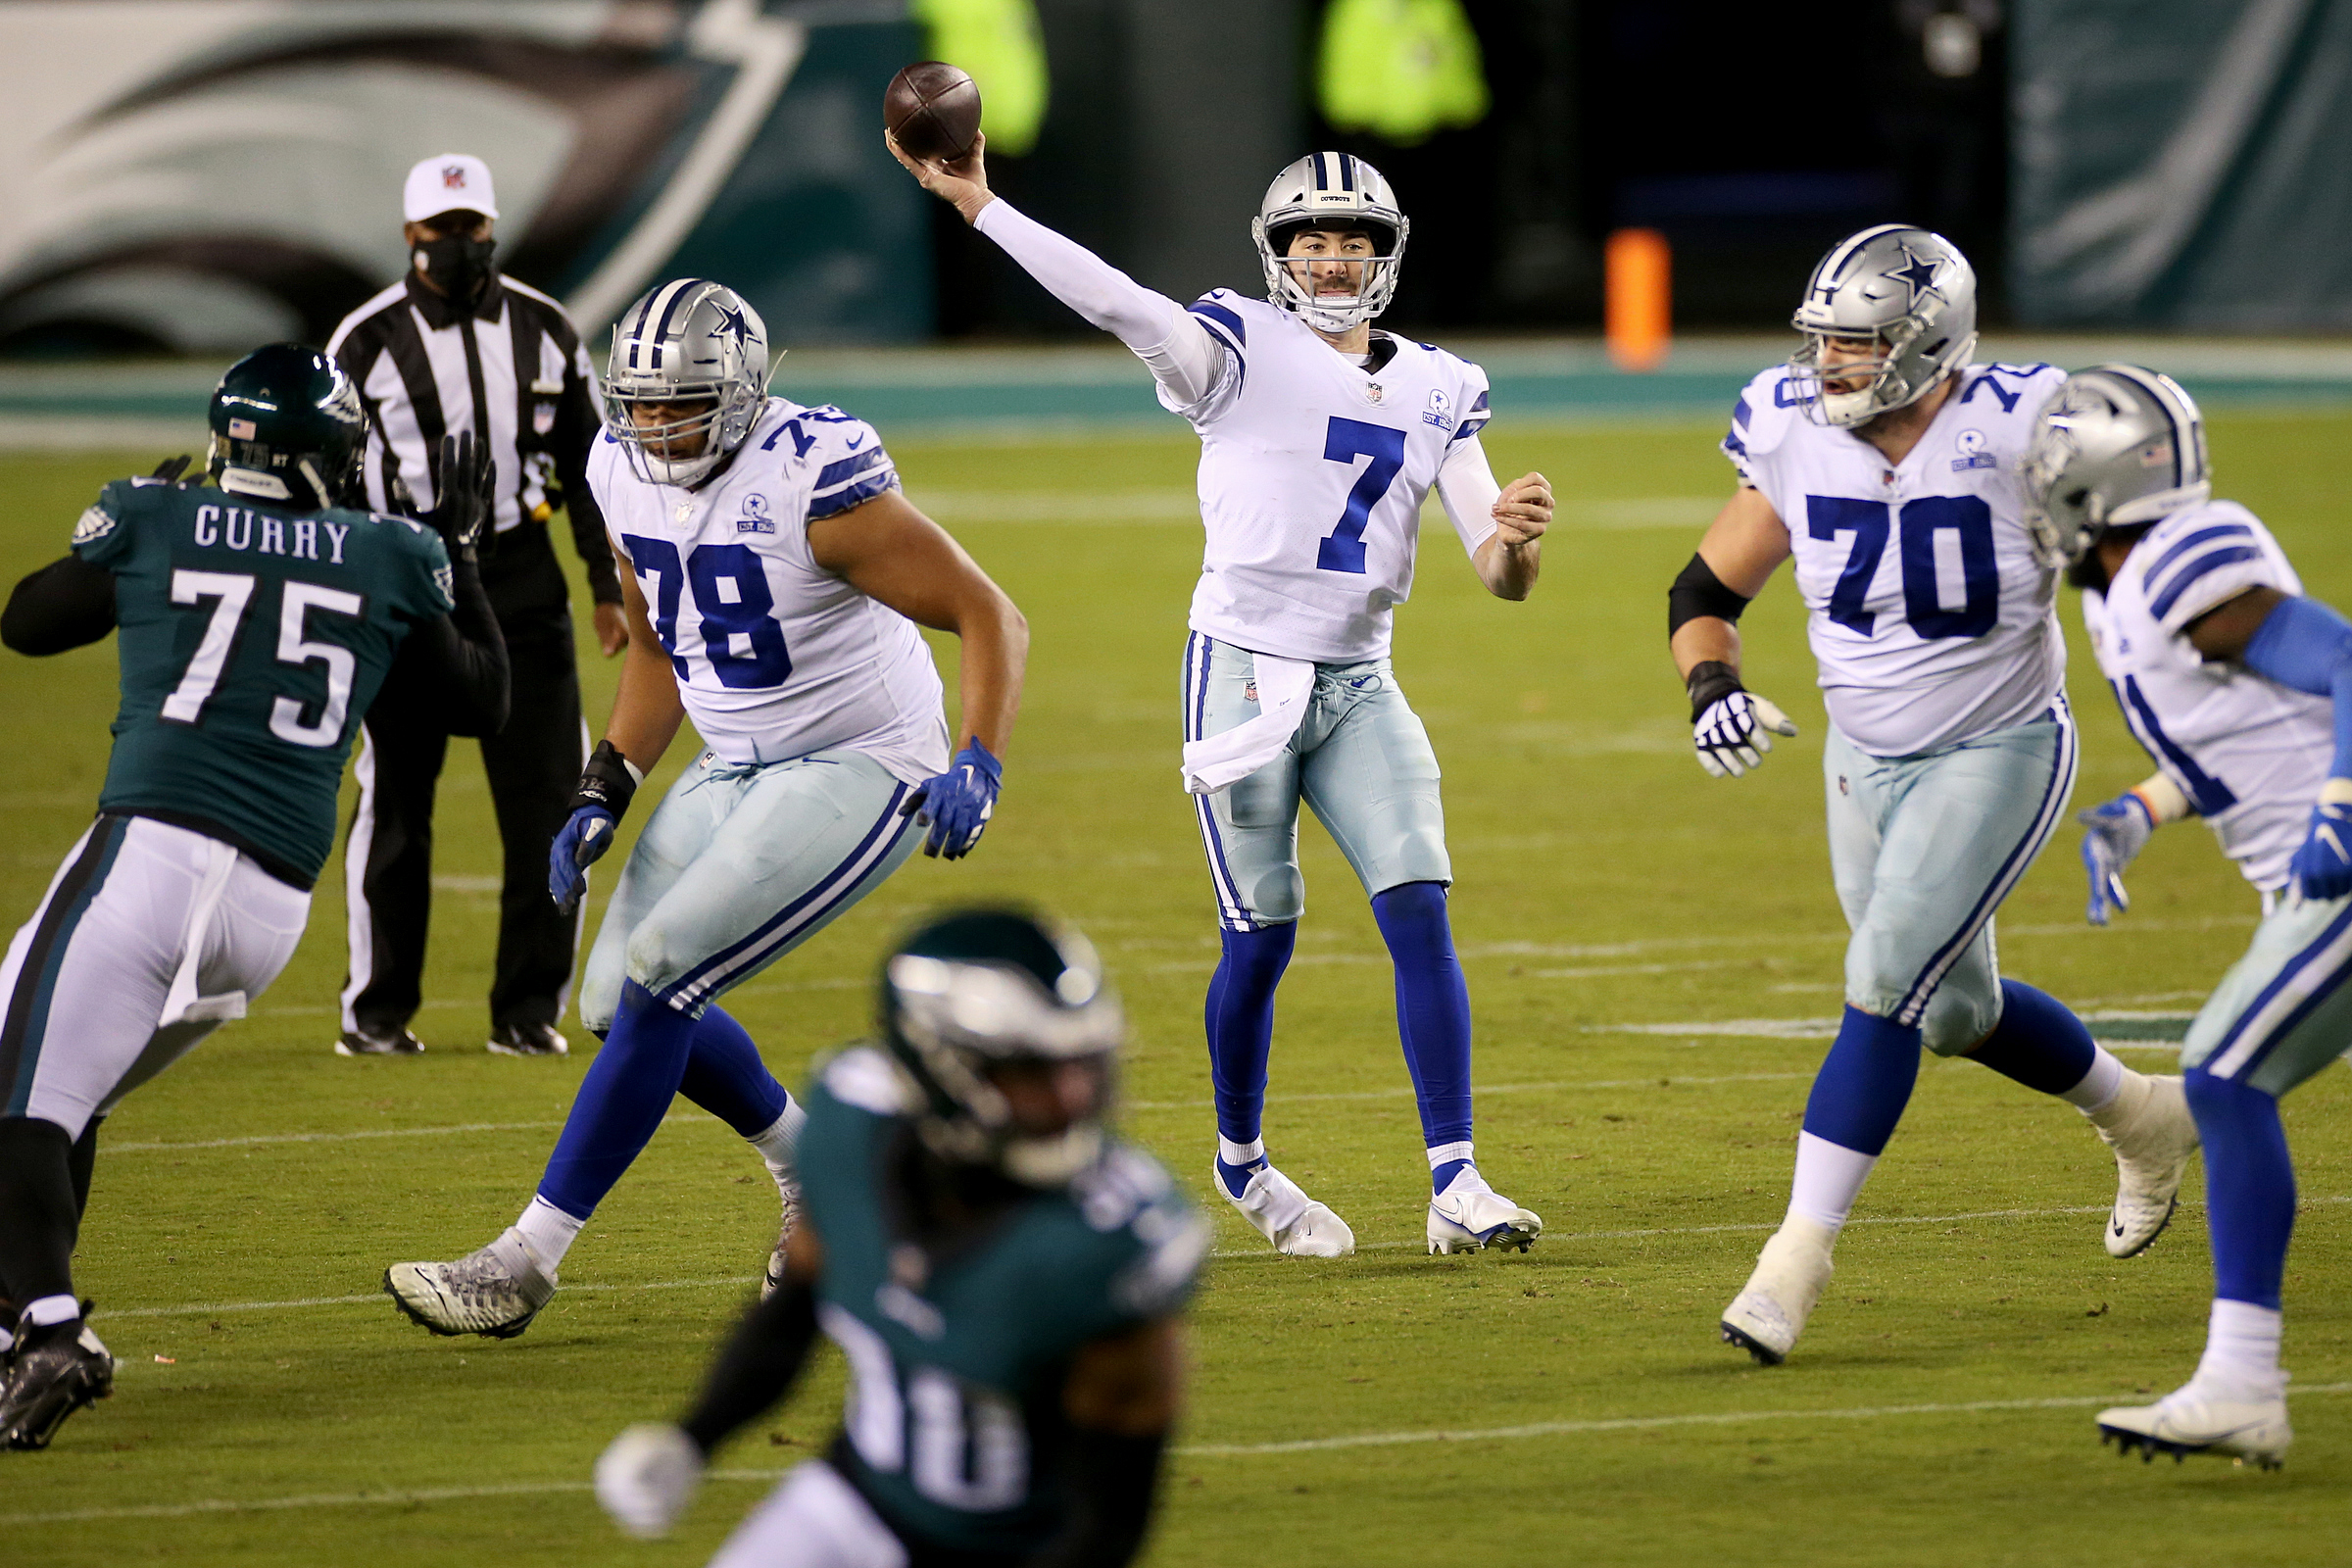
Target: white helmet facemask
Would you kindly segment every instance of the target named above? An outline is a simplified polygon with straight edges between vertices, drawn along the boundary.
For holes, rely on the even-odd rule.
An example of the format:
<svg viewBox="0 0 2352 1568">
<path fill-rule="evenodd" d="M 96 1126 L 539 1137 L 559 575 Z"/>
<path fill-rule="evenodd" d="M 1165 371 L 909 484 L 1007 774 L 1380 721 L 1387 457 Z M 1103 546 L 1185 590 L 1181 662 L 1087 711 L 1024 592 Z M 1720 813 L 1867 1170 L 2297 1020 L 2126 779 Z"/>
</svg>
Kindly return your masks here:
<svg viewBox="0 0 2352 1568">
<path fill-rule="evenodd" d="M 1264 270 L 1270 303 L 1297 316 L 1320 332 L 1337 335 L 1379 317 L 1394 297 L 1409 227 L 1386 180 L 1372 166 L 1348 154 L 1322 152 L 1300 159 L 1282 172 L 1270 186 L 1250 229 Z M 1372 238 L 1374 255 L 1364 257 L 1331 256 L 1315 260 L 1346 262 L 1355 272 L 1356 290 L 1348 294 L 1315 293 L 1307 259 L 1287 256 L 1296 234 L 1315 230 L 1362 230 Z"/>
</svg>

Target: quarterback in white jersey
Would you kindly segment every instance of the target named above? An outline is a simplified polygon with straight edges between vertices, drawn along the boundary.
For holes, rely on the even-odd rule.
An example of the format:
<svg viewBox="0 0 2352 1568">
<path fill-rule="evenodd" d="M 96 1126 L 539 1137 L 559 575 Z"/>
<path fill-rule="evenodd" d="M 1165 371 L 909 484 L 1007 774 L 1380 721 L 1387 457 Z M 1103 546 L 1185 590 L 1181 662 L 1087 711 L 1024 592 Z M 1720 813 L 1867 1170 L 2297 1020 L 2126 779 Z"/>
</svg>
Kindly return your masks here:
<svg viewBox="0 0 2352 1568">
<path fill-rule="evenodd" d="M 2203 1143 L 2215 1287 L 2206 1351 L 2191 1381 L 2153 1404 L 2101 1411 L 2098 1426 L 2126 1451 L 2222 1454 L 2272 1467 L 2292 1442 L 2280 1367 L 2282 1269 L 2296 1210 L 2295 1179 L 2276 1102 L 2352 1046 L 2352 622 L 2308 597 L 2276 540 L 2246 508 L 2211 499 L 2201 420 L 2192 400 L 2167 376 L 2113 364 L 2074 374 L 2043 411 L 2024 469 L 2032 519 L 2044 552 L 2080 588 L 2096 655 L 2131 726 L 2160 770 L 2137 788 L 2083 814 L 2094 922 L 2125 906 L 2121 874 L 2159 822 L 2197 813 L 2263 896 L 2264 918 L 2247 950 L 2194 1018 L 2182 1047 L 2186 1099 Z"/>
<path fill-rule="evenodd" d="M 1844 1017 L 1806 1104 L 1788 1215 L 1722 1320 L 1723 1339 L 1772 1365 L 1788 1355 L 1831 1272 L 1833 1245 L 1914 1088 L 1921 1049 L 1971 1058 L 2082 1108 L 2116 1151 L 2120 1185 L 2105 1243 L 2118 1257 L 2143 1250 L 2165 1226 L 2194 1136 L 2177 1079 L 2152 1079 L 2124 1068 L 2058 1001 L 1996 972 L 1992 915 L 2054 832 L 2075 780 L 2075 729 L 2061 691 L 2064 660 L 2052 569 L 2036 558 L 2014 471 L 2039 407 L 2061 380 L 2050 367 L 1974 366 L 1975 277 L 1949 242 L 1918 228 L 1886 224 L 1846 238 L 1816 267 L 1794 320 L 1804 344 L 1788 365 L 1761 373 L 1738 400 L 1723 447 L 1741 482 L 1670 593 L 1671 649 L 1690 691 L 1698 760 L 1715 776 L 1740 775 L 1796 727 L 1740 681 L 1738 616 L 1782 562 L 1792 558 L 1832 728 L 1823 759 L 1834 881 L 1849 926 Z"/>
<path fill-rule="evenodd" d="M 1275 178 L 1252 229 L 1267 280 L 1264 300 L 1218 289 L 1182 308 L 991 195 L 980 145 L 956 164 L 917 163 L 891 143 L 901 163 L 1067 305 L 1125 343 L 1152 370 L 1161 403 L 1191 422 L 1203 441 L 1198 487 L 1206 541 L 1183 670 L 1185 786 L 1193 795 L 1217 899 L 1223 955 L 1204 1008 L 1219 1128 L 1217 1188 L 1282 1254 L 1331 1256 L 1354 1250 L 1352 1230 L 1269 1162 L 1260 1134 L 1274 998 L 1304 906 L 1296 829 L 1302 799 L 1325 824 L 1363 884 L 1394 960 L 1401 1039 L 1418 1100 L 1433 1189 L 1425 1235 L 1433 1252 L 1529 1245 L 1542 1228 L 1538 1216 L 1493 1192 L 1477 1168 L 1472 1142 L 1469 1004 L 1446 910 L 1449 883 L 1436 758 L 1389 664 L 1393 612 L 1411 590 L 1422 503 L 1434 487 L 1484 585 L 1504 600 L 1528 597 L 1553 503 L 1540 473 L 1497 486 L 1478 437 L 1490 417 L 1487 377 L 1474 364 L 1370 327 L 1393 295 L 1409 226 L 1382 176 L 1362 160 L 1328 151 L 1299 160 Z"/>
<path fill-rule="evenodd" d="M 838 410 L 766 397 L 767 344 L 759 316 L 731 289 L 686 278 L 648 293 L 616 324 L 607 382 L 607 426 L 586 470 L 618 555 L 631 634 L 612 715 L 551 852 L 550 894 L 572 908 L 637 788 L 690 716 L 705 747 L 647 822 L 628 859 L 586 966 L 582 1019 L 603 1040 L 532 1201 L 512 1229 L 466 1259 L 394 1265 L 385 1286 L 409 1316 L 438 1333 L 519 1334 L 554 1292 L 559 1262 L 589 1216 L 681 1093 L 752 1141 L 778 1183 L 788 1237 L 798 1200 L 791 1156 L 802 1115 L 716 999 L 807 941 L 894 871 L 916 848 L 954 859 L 973 849 L 992 811 L 1025 665 L 1027 631 L 1019 612 L 955 541 L 908 504 L 876 431 Z M 939 676 L 917 625 L 956 632 L 962 641 L 962 735 L 951 760 Z"/>
</svg>

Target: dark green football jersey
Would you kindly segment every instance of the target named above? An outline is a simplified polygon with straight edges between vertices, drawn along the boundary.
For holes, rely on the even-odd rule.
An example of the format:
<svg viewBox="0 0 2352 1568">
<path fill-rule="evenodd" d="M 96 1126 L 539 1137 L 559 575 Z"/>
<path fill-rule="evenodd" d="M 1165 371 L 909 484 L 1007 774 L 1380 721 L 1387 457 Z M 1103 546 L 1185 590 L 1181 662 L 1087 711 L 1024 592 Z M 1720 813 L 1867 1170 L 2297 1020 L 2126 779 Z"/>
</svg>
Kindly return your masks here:
<svg viewBox="0 0 2352 1568">
<path fill-rule="evenodd" d="M 1072 1357 L 1083 1344 L 1174 1312 L 1190 1296 L 1208 1237 L 1207 1225 L 1150 1155 L 1118 1143 L 1065 1191 L 1038 1194 L 1007 1212 L 969 1245 L 930 1256 L 902 1234 L 901 1208 L 885 1195 L 892 1151 L 908 1132 L 894 1069 L 880 1050 L 858 1046 L 830 1061 L 809 1094 L 796 1159 L 808 1214 L 823 1244 L 819 1321 L 845 1351 L 853 1374 L 843 1437 L 833 1452 L 846 1477 L 905 1538 L 967 1552 L 1030 1553 L 1063 1525 L 1062 1468 L 1072 1432 L 1060 1406 Z"/>
<path fill-rule="evenodd" d="M 315 512 L 214 489 L 133 479 L 109 483 L 75 527 L 74 553 L 115 574 L 122 698 L 100 808 L 182 822 L 239 845 L 278 874 L 310 886 L 332 849 L 339 784 L 352 740 L 410 627 L 453 609 L 448 559 L 439 537 L 411 520 L 339 508 Z"/>
</svg>

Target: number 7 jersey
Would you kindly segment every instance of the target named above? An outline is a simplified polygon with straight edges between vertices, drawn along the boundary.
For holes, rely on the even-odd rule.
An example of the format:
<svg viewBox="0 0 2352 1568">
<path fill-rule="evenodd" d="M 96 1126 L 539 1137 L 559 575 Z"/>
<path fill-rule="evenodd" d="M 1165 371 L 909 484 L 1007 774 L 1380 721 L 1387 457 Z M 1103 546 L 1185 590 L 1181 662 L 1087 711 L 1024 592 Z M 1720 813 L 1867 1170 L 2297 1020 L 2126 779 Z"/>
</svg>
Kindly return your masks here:
<svg viewBox="0 0 2352 1568">
<path fill-rule="evenodd" d="M 905 782 L 917 783 L 946 769 L 948 758 L 942 685 L 928 647 L 912 622 L 816 563 L 807 527 L 900 487 L 895 467 L 872 427 L 828 406 L 809 408 L 772 397 L 734 458 L 700 489 L 688 490 L 640 478 L 609 431 L 593 447 L 586 471 L 616 550 L 636 577 L 657 635 L 670 659 L 684 706 L 706 747 L 730 764 L 771 763 L 840 747 L 865 752 Z"/>
<path fill-rule="evenodd" d="M 1784 368 L 1774 367 L 1752 379 L 1738 402 L 1722 448 L 1746 483 L 1763 493 L 1788 528 L 1829 718 L 1860 750 L 1881 757 L 1913 756 L 2032 720 L 2049 708 L 2064 683 L 2064 643 L 2054 611 L 2055 574 L 2035 560 L 2014 472 L 2036 415 L 2065 377 L 2053 367 L 1991 365 L 1969 368 L 1911 452 L 1897 465 L 1850 430 L 1812 423 Z"/>
<path fill-rule="evenodd" d="M 1435 347 L 1376 333 L 1394 351 L 1373 368 L 1361 368 L 1333 349 L 1297 318 L 1269 303 L 1218 289 L 1188 308 L 1227 351 L 1226 373 L 1200 404 L 1178 408 L 1203 439 L 1198 490 L 1207 541 L 1189 621 L 1195 631 L 1250 651 L 1327 663 L 1384 658 L 1390 651 L 1393 610 L 1411 590 L 1422 505 L 1455 442 L 1476 434 L 1489 419 L 1487 376 L 1478 367 Z M 1463 519 L 1491 531 L 1490 519 Z"/>
</svg>

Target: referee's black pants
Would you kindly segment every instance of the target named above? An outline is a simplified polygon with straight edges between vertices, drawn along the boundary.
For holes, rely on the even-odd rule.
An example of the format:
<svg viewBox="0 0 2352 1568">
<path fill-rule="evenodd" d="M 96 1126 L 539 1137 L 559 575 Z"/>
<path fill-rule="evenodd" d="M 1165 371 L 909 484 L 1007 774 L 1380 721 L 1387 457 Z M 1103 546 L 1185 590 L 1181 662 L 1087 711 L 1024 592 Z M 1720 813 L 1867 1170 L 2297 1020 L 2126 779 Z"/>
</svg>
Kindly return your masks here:
<svg viewBox="0 0 2352 1568">
<path fill-rule="evenodd" d="M 509 655 L 512 701 L 507 727 L 479 743 L 504 853 L 500 927 L 489 1011 L 490 1026 L 557 1022 L 568 1001 L 581 916 L 559 913 L 547 891 L 548 856 L 585 763 L 585 735 L 569 611 L 560 609 L 500 617 Z M 342 997 L 342 1028 L 388 1036 L 406 1027 L 418 1009 L 431 899 L 432 820 L 436 787 L 448 742 L 434 693 L 389 680 L 365 718 L 365 742 L 359 767 L 360 799 L 346 846 L 349 967 Z"/>
</svg>

